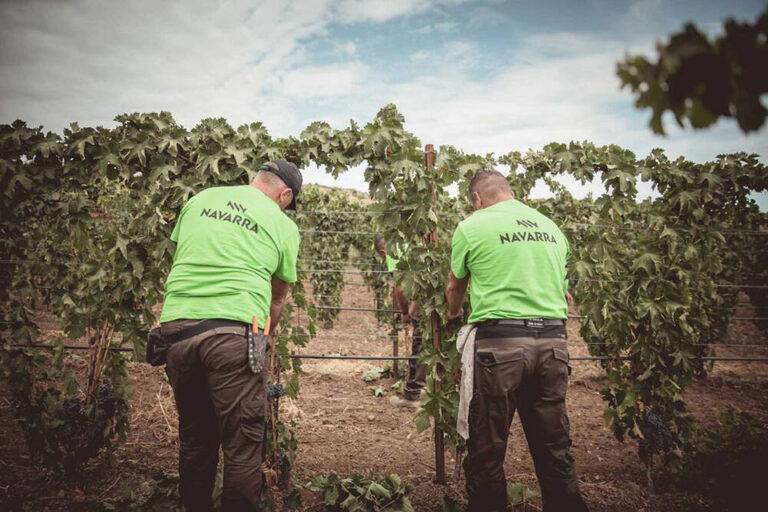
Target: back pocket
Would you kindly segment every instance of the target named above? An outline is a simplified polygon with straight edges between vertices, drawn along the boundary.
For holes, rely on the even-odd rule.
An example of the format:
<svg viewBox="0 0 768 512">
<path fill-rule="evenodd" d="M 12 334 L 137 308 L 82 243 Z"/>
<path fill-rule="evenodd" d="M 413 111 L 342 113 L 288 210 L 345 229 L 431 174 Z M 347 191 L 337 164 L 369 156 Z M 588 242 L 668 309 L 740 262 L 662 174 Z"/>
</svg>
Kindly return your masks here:
<svg viewBox="0 0 768 512">
<path fill-rule="evenodd" d="M 496 348 L 492 350 L 479 350 L 476 354 L 476 365 L 475 369 L 478 391 L 486 396 L 505 396 L 519 386 L 524 370 L 524 356 L 522 347 L 512 347 L 500 349 Z"/>
<path fill-rule="evenodd" d="M 553 400 L 564 399 L 567 391 L 569 376 L 571 372 L 571 368 L 569 362 L 569 353 L 566 346 L 562 347 L 553 347 L 552 351 L 553 357 L 544 366 L 541 379 L 541 384 L 542 398 L 548 400 Z"/>
</svg>

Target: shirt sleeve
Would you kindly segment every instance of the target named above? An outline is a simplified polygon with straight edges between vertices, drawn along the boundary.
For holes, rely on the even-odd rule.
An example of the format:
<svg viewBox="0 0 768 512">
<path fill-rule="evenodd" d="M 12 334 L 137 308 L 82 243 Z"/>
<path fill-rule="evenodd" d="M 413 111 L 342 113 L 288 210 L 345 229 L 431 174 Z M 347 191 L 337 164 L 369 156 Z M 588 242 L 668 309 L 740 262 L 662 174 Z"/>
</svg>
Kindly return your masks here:
<svg viewBox="0 0 768 512">
<path fill-rule="evenodd" d="M 196 196 L 195 196 L 188 201 L 182 208 L 176 220 L 176 223 L 170 238 L 172 241 L 178 243 L 181 228 L 182 220 L 190 205 Z"/>
<path fill-rule="evenodd" d="M 565 272 L 566 276 L 564 280 L 564 289 L 567 293 L 569 285 L 569 280 L 567 276 L 568 266 L 568 261 L 570 257 L 570 247 L 569 242 L 566 236 L 562 233 L 564 242 L 566 250 L 565 259 Z"/>
<path fill-rule="evenodd" d="M 455 277 L 459 279 L 465 278 L 469 272 L 467 265 L 467 258 L 469 254 L 469 245 L 464 234 L 463 233 L 459 225 L 453 235 L 452 244 L 451 269 Z"/>
<path fill-rule="evenodd" d="M 286 242 L 280 253 L 280 259 L 274 275 L 281 280 L 288 283 L 293 283 L 297 281 L 297 259 L 300 243 L 300 236 L 297 228 Z"/>
<path fill-rule="evenodd" d="M 180 213 L 172 233 L 170 237 L 171 241 L 176 242 L 178 242 L 180 230 L 182 215 L 183 211 L 182 209 L 182 213 Z"/>
</svg>

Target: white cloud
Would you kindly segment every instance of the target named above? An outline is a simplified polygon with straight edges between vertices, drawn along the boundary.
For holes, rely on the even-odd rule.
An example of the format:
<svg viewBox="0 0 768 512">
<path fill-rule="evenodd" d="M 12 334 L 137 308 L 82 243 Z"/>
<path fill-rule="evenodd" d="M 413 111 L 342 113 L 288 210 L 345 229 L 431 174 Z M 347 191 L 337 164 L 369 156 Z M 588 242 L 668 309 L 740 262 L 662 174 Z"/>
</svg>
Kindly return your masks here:
<svg viewBox="0 0 768 512">
<path fill-rule="evenodd" d="M 664 5 L 664 0 L 633 0 L 624 16 L 620 19 L 619 23 L 625 30 L 629 30 L 636 33 L 642 32 L 648 33 L 663 23 Z"/>
<path fill-rule="evenodd" d="M 420 63 L 429 60 L 430 56 L 430 52 L 424 51 L 417 51 L 410 56 L 410 61 L 414 63 Z"/>
<path fill-rule="evenodd" d="M 58 130 L 73 119 L 85 124 L 104 123 L 118 113 L 128 111 L 172 110 L 184 124 L 192 124 L 205 116 L 223 116 L 245 122 L 244 116 L 263 119 L 279 129 L 290 129 L 282 121 L 294 115 L 288 98 L 269 98 L 263 92 L 281 83 L 286 72 L 302 64 L 306 58 L 301 42 L 303 38 L 323 33 L 329 18 L 330 2 L 263 2 L 254 7 L 248 1 L 211 4 L 206 2 L 165 3 L 149 2 L 105 3 L 82 1 L 78 2 L 50 2 L 4 3 L 0 8 L 0 30 L 3 35 L 0 53 L 1 119 L 20 117 Z"/>
<path fill-rule="evenodd" d="M 510 15 L 498 8 L 481 5 L 470 10 L 469 15 L 469 25 L 474 28 L 481 27 L 492 27 L 502 25 L 510 21 Z"/>
<path fill-rule="evenodd" d="M 385 1 L 377 0 L 337 0 L 335 10 L 337 19 L 343 23 L 378 22 L 384 22 L 401 16 L 424 12 L 436 6 L 458 4 L 467 0 L 389 0 Z"/>
<path fill-rule="evenodd" d="M 451 21 L 445 21 L 437 23 L 434 24 L 426 25 L 415 30 L 415 32 L 420 34 L 441 33 L 447 33 L 453 31 L 458 25 L 458 23 Z"/>
<path fill-rule="evenodd" d="M 341 54 L 348 56 L 354 56 L 357 52 L 357 45 L 353 42 L 350 41 L 339 45 L 337 47 Z"/>
<path fill-rule="evenodd" d="M 361 90 L 368 85 L 369 77 L 369 68 L 363 64 L 358 62 L 344 64 L 334 64 L 322 66 L 308 66 L 295 69 L 284 74 L 274 92 L 295 100 L 320 99 L 331 101 L 337 98 L 346 100 L 349 95 L 360 94 Z"/>
</svg>

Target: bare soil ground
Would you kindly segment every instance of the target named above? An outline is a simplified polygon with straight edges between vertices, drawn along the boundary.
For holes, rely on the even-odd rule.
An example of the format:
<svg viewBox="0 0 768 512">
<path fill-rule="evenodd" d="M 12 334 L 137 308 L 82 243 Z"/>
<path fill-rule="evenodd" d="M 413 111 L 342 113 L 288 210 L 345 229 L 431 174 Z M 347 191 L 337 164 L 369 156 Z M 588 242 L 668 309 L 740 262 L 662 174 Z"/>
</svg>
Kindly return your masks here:
<svg viewBox="0 0 768 512">
<path fill-rule="evenodd" d="M 370 370 L 384 366 L 386 362 L 305 361 L 301 395 L 296 401 L 283 400 L 283 413 L 295 418 L 300 446 L 294 470 L 294 482 L 303 482 L 314 476 L 334 472 L 342 475 L 369 470 L 398 473 L 411 488 L 411 499 L 417 511 L 440 511 L 443 494 L 463 500 L 463 476 L 445 486 L 434 484 L 434 450 L 430 431 L 418 434 L 413 421 L 414 411 L 390 407 L 388 399 L 394 379 L 384 379 L 372 384 L 361 379 Z M 94 510 L 101 502 L 117 499 L 131 492 L 138 496 L 149 494 L 159 481 L 176 470 L 178 448 L 175 406 L 162 370 L 138 362 L 129 365 L 132 383 L 131 418 L 132 430 L 126 443 L 117 448 L 111 460 L 95 460 L 84 467 L 80 481 L 65 481 L 32 463 L 23 441 L 23 425 L 15 420 L 7 389 L 0 387 L 0 508 L 27 510 Z M 618 443 L 604 423 L 600 390 L 603 372 L 597 363 L 575 361 L 568 397 L 574 455 L 585 498 L 593 511 L 684 511 L 705 503 L 704 496 L 673 491 L 652 494 L 645 488 L 645 475 L 632 442 Z M 692 413 L 704 425 L 714 424 L 718 414 L 730 405 L 749 412 L 768 424 L 768 363 L 734 363 L 717 363 L 709 376 L 693 384 L 683 395 Z M 299 352 L 380 355 L 391 355 L 392 347 L 387 326 L 379 326 L 372 313 L 342 312 L 332 330 L 321 330 L 318 337 Z M 505 467 L 507 478 L 537 488 L 533 466 L 519 421 L 513 423 Z M 730 346 L 719 349 L 722 355 L 768 355 L 768 341 L 751 322 L 735 322 L 723 343 L 756 346 L 746 347 Z M 347 286 L 344 296 L 344 306 L 370 307 L 373 302 L 370 292 L 363 286 Z M 588 355 L 587 347 L 578 336 L 578 320 L 568 321 L 571 355 Z M 456 458 L 448 452 L 446 458 L 449 476 L 453 473 Z M 318 510 L 317 500 L 308 495 L 306 510 Z M 408 354 L 411 345 L 401 336 L 400 354 Z M 388 396 L 374 397 L 371 386 L 383 387 Z M 747 305 L 738 311 L 737 316 L 751 316 L 752 310 Z M 44 318 L 45 328 L 56 329 L 54 321 Z M 532 511 L 541 504 L 534 501 Z"/>
</svg>

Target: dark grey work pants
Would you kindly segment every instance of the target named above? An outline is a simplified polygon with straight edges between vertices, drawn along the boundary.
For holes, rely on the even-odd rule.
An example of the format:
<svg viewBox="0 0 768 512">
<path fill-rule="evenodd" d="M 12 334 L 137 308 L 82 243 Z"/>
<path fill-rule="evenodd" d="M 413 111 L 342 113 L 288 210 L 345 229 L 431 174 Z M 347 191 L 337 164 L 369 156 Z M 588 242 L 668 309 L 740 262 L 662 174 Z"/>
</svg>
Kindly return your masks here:
<svg viewBox="0 0 768 512">
<path fill-rule="evenodd" d="M 168 349 L 166 371 L 173 390 L 179 415 L 180 454 L 179 459 L 180 493 L 186 512 L 213 511 L 212 497 L 218 461 L 219 446 L 222 447 L 224 458 L 222 508 L 224 512 L 257 510 L 263 486 L 263 476 L 261 468 L 266 419 L 265 373 L 256 376 L 248 368 L 246 356 L 246 337 L 242 334 L 223 333 L 217 329 L 174 344 Z M 179 320 L 162 324 L 162 335 L 169 335 L 200 322 L 199 320 Z"/>
<path fill-rule="evenodd" d="M 581 496 L 570 450 L 569 425 L 565 404 L 569 367 L 564 328 L 546 328 L 537 332 L 527 333 L 525 327 L 510 327 L 515 337 L 495 337 L 476 340 L 474 391 L 470 407 L 468 453 L 464 463 L 469 499 L 468 512 L 502 512 L 506 510 L 506 481 L 503 467 L 510 427 L 515 411 L 519 413 L 540 484 L 545 512 L 587 511 L 587 507 Z"/>
<path fill-rule="evenodd" d="M 421 391 L 426 387 L 426 365 L 420 364 L 416 361 L 410 359 L 408 362 L 409 368 L 408 377 L 406 381 L 404 392 L 404 398 L 408 400 L 418 400 L 421 395 Z M 421 353 L 422 347 L 422 333 L 418 320 L 412 320 L 413 331 L 411 353 L 412 356 L 417 356 Z"/>
</svg>

